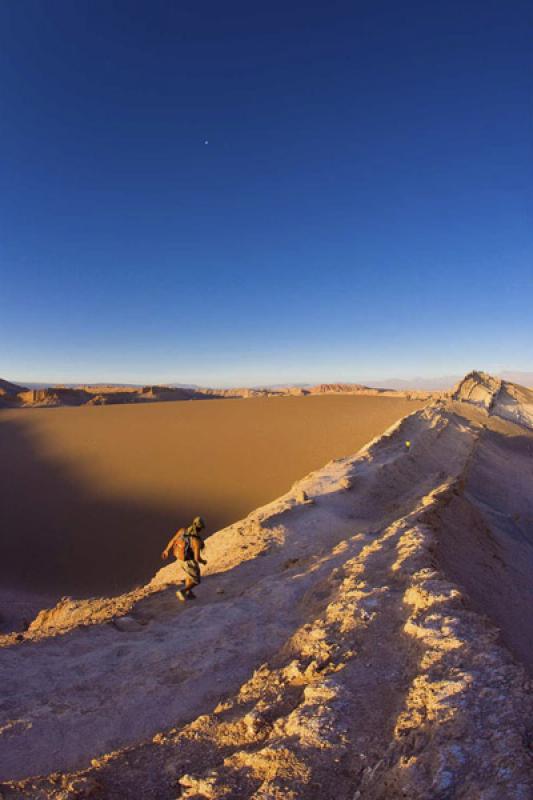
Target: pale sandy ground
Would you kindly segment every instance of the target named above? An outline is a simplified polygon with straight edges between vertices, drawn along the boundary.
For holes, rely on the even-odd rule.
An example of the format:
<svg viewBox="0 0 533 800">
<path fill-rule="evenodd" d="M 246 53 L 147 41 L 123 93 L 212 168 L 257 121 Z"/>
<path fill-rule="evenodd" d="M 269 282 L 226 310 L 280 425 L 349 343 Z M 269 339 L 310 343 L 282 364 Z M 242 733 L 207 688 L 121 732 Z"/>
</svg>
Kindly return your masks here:
<svg viewBox="0 0 533 800">
<path fill-rule="evenodd" d="M 529 800 L 533 796 L 531 667 L 533 652 L 529 619 L 533 568 L 532 459 L 533 433 L 517 394 L 499 386 L 484 405 L 466 403 L 470 394 L 413 413 L 357 455 L 335 461 L 298 482 L 288 493 L 213 536 L 208 543 L 209 566 L 197 600 L 178 606 L 171 584 L 179 578 L 174 566 L 163 568 L 146 588 L 119 598 L 61 606 L 37 619 L 23 641 L 7 638 L 0 653 L 0 677 L 4 691 L 0 718 L 1 790 L 5 798 L 155 798 L 286 800 L 384 800 L 409 797 L 418 800 Z M 520 425 L 498 416 L 500 392 L 507 416 L 522 420 Z"/>
<path fill-rule="evenodd" d="M 3 534 L 0 582 L 3 586 L 45 594 L 86 596 L 94 593 L 123 591 L 150 578 L 157 568 L 160 551 L 174 530 L 200 512 L 207 520 L 209 533 L 224 527 L 286 491 L 295 480 L 333 458 L 351 454 L 398 419 L 424 404 L 403 399 L 338 396 L 196 401 L 146 405 L 0 411 L 0 528 Z M 8 611 L 0 593 L 0 616 Z"/>
</svg>

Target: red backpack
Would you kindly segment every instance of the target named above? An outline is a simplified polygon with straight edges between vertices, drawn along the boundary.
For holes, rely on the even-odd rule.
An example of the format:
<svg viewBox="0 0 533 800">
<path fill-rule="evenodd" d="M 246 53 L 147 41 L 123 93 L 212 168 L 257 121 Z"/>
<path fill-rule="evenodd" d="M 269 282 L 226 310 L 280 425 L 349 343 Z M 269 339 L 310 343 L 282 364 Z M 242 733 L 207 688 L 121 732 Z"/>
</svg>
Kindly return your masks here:
<svg viewBox="0 0 533 800">
<path fill-rule="evenodd" d="M 190 541 L 191 535 L 187 529 L 181 529 L 177 532 L 181 535 L 174 544 L 173 549 L 175 557 L 182 561 L 194 560 L 194 552 Z"/>
</svg>

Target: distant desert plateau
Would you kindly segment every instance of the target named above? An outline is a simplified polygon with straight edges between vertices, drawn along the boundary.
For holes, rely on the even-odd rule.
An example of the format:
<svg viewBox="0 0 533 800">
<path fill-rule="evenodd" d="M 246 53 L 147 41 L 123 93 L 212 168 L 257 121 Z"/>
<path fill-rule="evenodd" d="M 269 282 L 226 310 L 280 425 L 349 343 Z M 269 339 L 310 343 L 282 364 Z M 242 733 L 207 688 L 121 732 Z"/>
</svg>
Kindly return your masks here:
<svg viewBox="0 0 533 800">
<path fill-rule="evenodd" d="M 93 593 L 122 591 L 149 578 L 157 568 L 160 551 L 174 530 L 197 514 L 205 516 L 210 534 L 235 521 L 289 489 L 294 480 L 332 459 L 353 453 L 400 418 L 424 404 L 400 398 L 326 394 L 307 397 L 259 398 L 86 407 L 0 410 L 0 520 L 4 538 L 0 575 L 3 587 L 22 588 L 44 594 L 85 596 Z"/>
</svg>

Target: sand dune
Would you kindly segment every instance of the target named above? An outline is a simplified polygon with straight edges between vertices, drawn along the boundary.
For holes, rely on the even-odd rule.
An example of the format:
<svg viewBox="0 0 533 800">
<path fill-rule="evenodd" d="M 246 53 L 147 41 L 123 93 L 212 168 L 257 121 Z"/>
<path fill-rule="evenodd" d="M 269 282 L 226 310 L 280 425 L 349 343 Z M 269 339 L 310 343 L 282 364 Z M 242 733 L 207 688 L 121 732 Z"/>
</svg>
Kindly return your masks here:
<svg viewBox="0 0 533 800">
<path fill-rule="evenodd" d="M 496 387 L 490 403 L 479 402 L 466 382 L 451 399 L 412 413 L 355 456 L 338 459 L 298 482 L 288 493 L 214 535 L 209 542 L 207 576 L 194 603 L 178 606 L 172 588 L 179 575 L 173 565 L 163 568 L 148 585 L 131 595 L 77 604 L 74 620 L 66 603 L 39 617 L 20 643 L 9 637 L 0 653 L 0 679 L 10 692 L 0 720 L 3 790 L 5 798 L 159 798 L 281 800 L 397 800 L 401 799 L 525 800 L 533 795 L 531 742 L 532 684 L 524 665 L 533 666 L 533 646 L 527 631 L 533 544 L 531 504 L 533 430 L 508 418 L 523 418 L 524 390 L 507 385 Z M 473 377 L 480 388 L 488 376 Z M 506 419 L 498 414 L 503 397 Z"/>
<path fill-rule="evenodd" d="M 173 403 L 95 408 L 70 408 L 3 411 L 0 415 L 0 522 L 4 536 L 0 578 L 4 586 L 43 593 L 83 595 L 124 590 L 153 576 L 161 549 L 173 530 L 200 512 L 207 518 L 209 532 L 222 528 L 284 492 L 301 476 L 331 459 L 354 452 L 400 417 L 423 404 L 402 399 L 341 396 Z"/>
</svg>

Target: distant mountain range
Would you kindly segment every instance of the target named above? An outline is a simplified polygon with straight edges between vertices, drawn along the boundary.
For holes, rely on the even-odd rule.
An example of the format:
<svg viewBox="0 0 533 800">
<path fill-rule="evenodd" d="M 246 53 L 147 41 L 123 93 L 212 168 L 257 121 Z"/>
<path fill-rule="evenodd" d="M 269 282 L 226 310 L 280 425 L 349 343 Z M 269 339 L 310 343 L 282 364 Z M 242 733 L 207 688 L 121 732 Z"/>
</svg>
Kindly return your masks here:
<svg viewBox="0 0 533 800">
<path fill-rule="evenodd" d="M 461 380 L 463 376 L 459 375 L 451 375 L 432 378 L 416 377 L 408 379 L 399 378 L 381 379 L 375 379 L 364 382 L 369 385 L 401 391 L 407 390 L 426 391 L 444 391 L 451 388 Z"/>
<path fill-rule="evenodd" d="M 440 376 L 432 378 L 417 377 L 409 378 L 374 379 L 363 382 L 369 386 L 399 390 L 434 391 L 445 391 L 456 385 L 465 376 L 457 374 L 453 375 Z M 497 377 L 510 382 L 529 387 L 533 387 L 533 372 L 519 371 L 503 371 L 497 374 Z"/>
<path fill-rule="evenodd" d="M 520 385 L 529 387 L 533 387 L 533 372 L 515 371 L 504 371 L 499 373 L 499 377 L 507 381 L 519 384 Z"/>
</svg>

